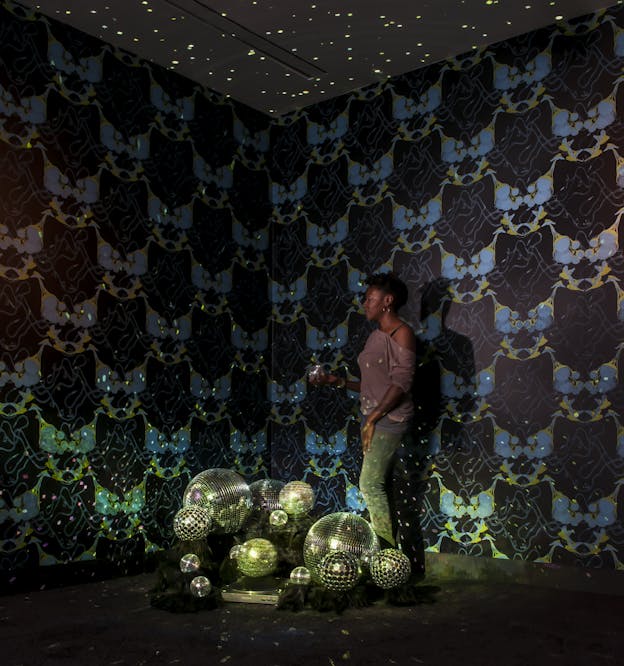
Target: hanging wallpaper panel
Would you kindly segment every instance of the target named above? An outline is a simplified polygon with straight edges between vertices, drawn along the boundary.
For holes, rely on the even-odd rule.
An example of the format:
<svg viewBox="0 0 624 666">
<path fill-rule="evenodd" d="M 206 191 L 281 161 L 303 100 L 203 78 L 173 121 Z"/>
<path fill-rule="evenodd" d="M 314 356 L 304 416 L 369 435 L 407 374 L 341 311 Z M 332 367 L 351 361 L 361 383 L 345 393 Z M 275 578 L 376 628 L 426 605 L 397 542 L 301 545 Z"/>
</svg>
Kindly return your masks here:
<svg viewBox="0 0 624 666">
<path fill-rule="evenodd" d="M 414 504 L 428 551 L 619 569 L 624 566 L 623 486 L 624 480 L 624 259 L 622 252 L 624 197 L 624 11 L 613 9 L 565 23 L 455 58 L 289 115 L 272 125 L 269 167 L 274 223 L 271 277 L 274 356 L 270 380 L 278 386 L 271 451 L 274 474 L 304 478 L 316 486 L 321 509 L 365 510 L 357 485 L 361 458 L 356 394 L 305 385 L 306 370 L 315 362 L 347 377 L 358 377 L 357 356 L 369 331 L 361 305 L 366 275 L 393 269 L 410 287 L 410 300 L 401 313 L 417 332 L 419 347 L 416 388 L 418 416 L 414 427 L 421 467 L 422 496 Z"/>
<path fill-rule="evenodd" d="M 172 520 L 190 477 L 209 467 L 234 468 L 250 480 L 266 476 L 269 470 L 267 373 L 270 313 L 268 278 L 269 181 L 265 163 L 269 136 L 268 119 L 78 32 L 5 1 L 0 6 L 0 568 L 4 574 L 30 567 L 100 558 L 138 563 L 143 553 L 167 547 L 173 539 Z"/>
</svg>

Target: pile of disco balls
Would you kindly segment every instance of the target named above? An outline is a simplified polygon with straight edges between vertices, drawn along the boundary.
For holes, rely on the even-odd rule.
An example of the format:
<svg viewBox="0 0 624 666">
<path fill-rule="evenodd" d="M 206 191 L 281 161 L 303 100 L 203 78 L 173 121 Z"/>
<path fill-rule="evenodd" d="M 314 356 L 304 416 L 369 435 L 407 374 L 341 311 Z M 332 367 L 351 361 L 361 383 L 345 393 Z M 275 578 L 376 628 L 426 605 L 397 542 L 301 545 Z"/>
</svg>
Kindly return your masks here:
<svg viewBox="0 0 624 666">
<path fill-rule="evenodd" d="M 235 541 L 228 554 L 242 580 L 273 576 L 280 566 L 280 553 L 270 537 L 281 530 L 287 530 L 290 524 L 307 518 L 311 525 L 305 534 L 298 562 L 293 566 L 285 583 L 301 587 L 318 586 L 334 592 L 347 592 L 367 578 L 384 590 L 398 587 L 407 581 L 411 572 L 410 560 L 398 549 L 380 549 L 378 540 L 369 522 L 354 513 L 340 512 L 326 515 L 313 522 L 309 517 L 314 507 L 315 497 L 312 487 L 304 481 L 283 482 L 272 479 L 265 479 L 248 484 L 241 475 L 229 469 L 213 468 L 201 472 L 190 481 L 183 494 L 183 505 L 174 516 L 173 529 L 176 537 L 190 549 L 179 560 L 179 571 L 188 577 L 188 592 L 199 599 L 214 594 L 216 585 L 205 573 L 206 562 L 202 562 L 202 548 L 193 553 L 193 546 L 214 535 L 231 535 Z M 254 512 L 263 514 L 269 527 L 266 534 L 245 539 L 245 526 Z"/>
</svg>

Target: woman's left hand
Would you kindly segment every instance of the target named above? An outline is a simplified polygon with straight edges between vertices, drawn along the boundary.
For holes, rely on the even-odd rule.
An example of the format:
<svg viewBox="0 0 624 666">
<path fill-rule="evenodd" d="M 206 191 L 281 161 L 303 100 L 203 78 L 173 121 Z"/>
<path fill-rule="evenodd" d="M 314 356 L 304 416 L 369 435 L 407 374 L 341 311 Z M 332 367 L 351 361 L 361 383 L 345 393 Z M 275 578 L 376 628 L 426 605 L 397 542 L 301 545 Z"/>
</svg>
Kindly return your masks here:
<svg viewBox="0 0 624 666">
<path fill-rule="evenodd" d="M 371 445 L 374 434 L 375 428 L 375 422 L 369 418 L 366 422 L 361 431 L 362 447 L 364 455 L 370 450 Z"/>
</svg>

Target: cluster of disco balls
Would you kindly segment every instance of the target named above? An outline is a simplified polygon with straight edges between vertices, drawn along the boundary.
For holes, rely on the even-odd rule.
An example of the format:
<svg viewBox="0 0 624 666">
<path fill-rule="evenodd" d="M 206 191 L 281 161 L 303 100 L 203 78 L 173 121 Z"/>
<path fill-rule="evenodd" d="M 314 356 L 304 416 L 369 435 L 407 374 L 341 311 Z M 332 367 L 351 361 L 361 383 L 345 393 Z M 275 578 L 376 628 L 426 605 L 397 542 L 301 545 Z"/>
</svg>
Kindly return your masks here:
<svg viewBox="0 0 624 666">
<path fill-rule="evenodd" d="M 368 521 L 358 515 L 346 512 L 338 512 L 321 517 L 309 530 L 304 541 L 303 552 L 305 566 L 296 567 L 290 574 L 290 583 L 297 585 L 319 584 L 327 589 L 338 592 L 343 592 L 354 588 L 362 578 L 364 571 L 368 571 L 373 582 L 383 589 L 395 588 L 407 582 L 411 572 L 411 565 L 408 557 L 398 549 L 391 548 L 380 550 L 378 539 Z"/>
<path fill-rule="evenodd" d="M 297 481 L 285 483 L 271 479 L 265 479 L 248 484 L 237 472 L 222 468 L 213 468 L 201 472 L 191 479 L 184 492 L 182 505 L 173 518 L 173 531 L 180 540 L 190 542 L 202 539 L 211 534 L 234 534 L 241 531 L 255 508 L 269 513 L 269 523 L 276 528 L 284 527 L 291 518 L 300 518 L 307 515 L 313 508 L 315 499 L 312 487 L 307 482 Z M 278 553 L 276 548 L 268 539 L 254 538 L 234 547 L 229 555 L 235 560 L 240 575 L 257 578 L 272 574 L 278 566 Z M 199 575 L 191 579 L 190 590 L 194 596 L 200 597 L 209 595 L 212 587 L 208 577 Z M 193 553 L 186 553 L 179 562 L 180 571 L 187 574 L 199 572 L 201 564 L 198 556 Z"/>
<path fill-rule="evenodd" d="M 182 508 L 176 513 L 173 522 L 174 532 L 179 539 L 192 542 L 212 534 L 234 534 L 241 531 L 254 509 L 269 513 L 269 522 L 272 527 L 278 529 L 297 519 L 308 516 L 314 506 L 315 498 L 313 489 L 308 483 L 301 481 L 281 482 L 269 478 L 249 484 L 237 473 L 229 469 L 214 468 L 202 472 L 191 480 L 184 492 Z M 290 574 L 290 583 L 298 585 L 317 584 L 336 592 L 347 591 L 357 585 L 366 570 L 376 585 L 384 589 L 396 587 L 406 582 L 411 572 L 410 560 L 398 549 L 380 549 L 378 540 L 369 522 L 354 513 L 339 512 L 324 516 L 315 522 L 308 531 L 303 546 L 303 565 L 295 567 Z M 267 538 L 253 538 L 232 547 L 230 554 L 242 576 L 257 578 L 272 575 L 279 565 L 277 547 Z M 198 598 L 211 594 L 212 584 L 206 576 L 200 575 L 201 561 L 195 553 L 186 553 L 179 562 L 180 570 L 186 574 L 195 574 L 190 583 L 190 592 Z"/>
</svg>

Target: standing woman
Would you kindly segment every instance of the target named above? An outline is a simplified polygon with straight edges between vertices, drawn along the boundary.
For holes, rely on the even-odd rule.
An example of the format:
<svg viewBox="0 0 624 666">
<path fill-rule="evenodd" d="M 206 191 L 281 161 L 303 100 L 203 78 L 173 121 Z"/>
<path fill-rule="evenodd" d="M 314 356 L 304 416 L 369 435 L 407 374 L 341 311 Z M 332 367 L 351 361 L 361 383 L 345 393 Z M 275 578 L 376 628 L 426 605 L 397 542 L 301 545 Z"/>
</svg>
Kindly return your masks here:
<svg viewBox="0 0 624 666">
<path fill-rule="evenodd" d="M 411 390 L 415 367 L 416 339 L 412 328 L 398 316 L 398 311 L 408 300 L 407 286 L 393 273 L 372 274 L 366 281 L 367 287 L 364 302 L 365 317 L 377 325 L 368 338 L 358 358 L 361 380 L 353 382 L 332 374 L 323 374 L 310 377 L 313 384 L 325 384 L 360 392 L 360 406 L 362 418 L 361 440 L 364 457 L 359 483 L 360 490 L 367 504 L 371 523 L 383 547 L 396 547 L 396 543 L 388 493 L 388 483 L 391 475 L 395 455 L 405 437 L 410 437 L 410 427 L 414 412 Z"/>
</svg>

